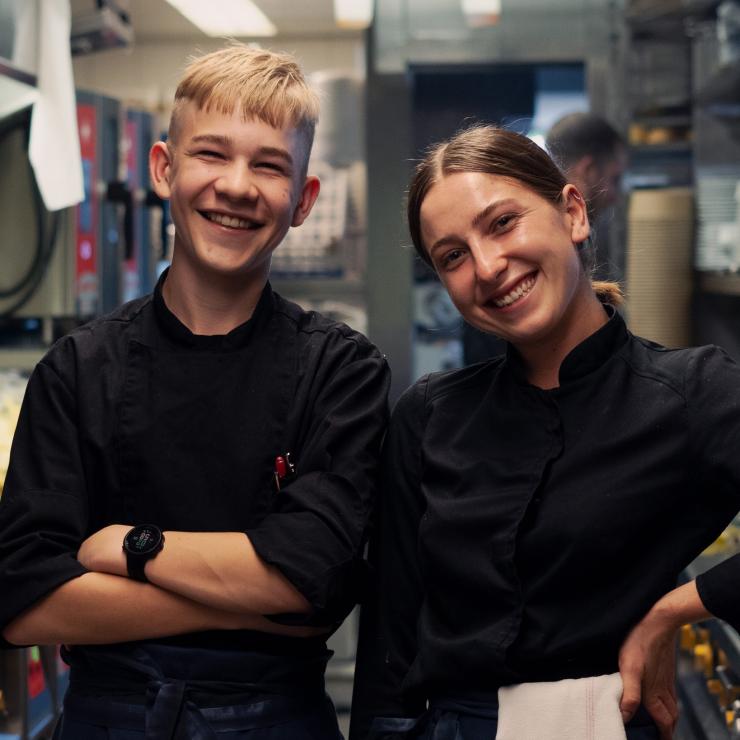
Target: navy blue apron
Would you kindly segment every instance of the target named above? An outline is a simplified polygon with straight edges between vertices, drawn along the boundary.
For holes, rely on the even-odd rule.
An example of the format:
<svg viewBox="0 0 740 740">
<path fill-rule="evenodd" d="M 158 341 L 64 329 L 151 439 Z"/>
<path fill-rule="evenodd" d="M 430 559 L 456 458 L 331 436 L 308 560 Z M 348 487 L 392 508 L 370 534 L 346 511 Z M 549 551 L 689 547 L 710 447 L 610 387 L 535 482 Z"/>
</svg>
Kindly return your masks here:
<svg viewBox="0 0 740 740">
<path fill-rule="evenodd" d="M 376 718 L 372 724 L 368 740 L 494 740 L 497 731 L 498 705 L 495 698 L 488 702 L 476 702 L 468 700 L 442 699 L 431 701 L 426 712 L 416 719 L 398 718 Z M 641 706 L 635 716 L 625 727 L 627 740 L 659 740 L 659 732 L 646 710 Z"/>
<path fill-rule="evenodd" d="M 64 701 L 62 717 L 55 731 L 54 740 L 215 740 L 226 737 L 230 740 L 342 740 L 333 706 L 324 689 L 323 673 L 328 655 L 305 657 L 268 656 L 256 653 L 158 645 L 133 646 L 78 647 L 63 654 L 70 665 L 70 685 Z"/>
</svg>

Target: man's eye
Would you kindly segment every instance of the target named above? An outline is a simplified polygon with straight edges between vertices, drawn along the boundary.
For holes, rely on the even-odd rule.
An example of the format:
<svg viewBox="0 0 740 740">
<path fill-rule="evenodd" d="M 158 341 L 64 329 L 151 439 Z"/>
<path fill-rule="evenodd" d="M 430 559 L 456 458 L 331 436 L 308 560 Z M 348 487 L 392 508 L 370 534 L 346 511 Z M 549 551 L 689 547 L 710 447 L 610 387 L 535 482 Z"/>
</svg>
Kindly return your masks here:
<svg viewBox="0 0 740 740">
<path fill-rule="evenodd" d="M 258 164 L 258 167 L 269 170 L 277 172 L 283 172 L 283 165 L 277 162 L 266 161 Z"/>
<path fill-rule="evenodd" d="M 209 150 L 205 149 L 203 150 L 199 150 L 196 154 L 201 157 L 210 158 L 222 158 L 223 156 L 221 153 L 214 150 Z"/>
</svg>

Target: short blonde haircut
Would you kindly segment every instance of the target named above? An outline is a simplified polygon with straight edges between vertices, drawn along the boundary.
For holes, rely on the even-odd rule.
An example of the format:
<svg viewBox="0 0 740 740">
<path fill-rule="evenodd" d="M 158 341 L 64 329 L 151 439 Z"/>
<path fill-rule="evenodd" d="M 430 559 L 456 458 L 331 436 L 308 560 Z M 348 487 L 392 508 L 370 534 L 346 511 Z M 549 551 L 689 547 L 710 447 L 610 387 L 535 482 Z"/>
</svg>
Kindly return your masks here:
<svg viewBox="0 0 740 740">
<path fill-rule="evenodd" d="M 227 47 L 192 60 L 186 68 L 175 94 L 175 103 L 170 122 L 168 136 L 173 142 L 177 139 L 180 112 L 185 103 L 192 101 L 202 110 L 212 109 L 230 116 L 239 105 L 244 120 L 257 118 L 276 128 L 283 128 L 287 125 L 293 126 L 301 133 L 306 144 L 306 161 L 310 152 L 319 112 L 319 97 L 308 84 L 294 56 L 235 43 Z"/>
</svg>

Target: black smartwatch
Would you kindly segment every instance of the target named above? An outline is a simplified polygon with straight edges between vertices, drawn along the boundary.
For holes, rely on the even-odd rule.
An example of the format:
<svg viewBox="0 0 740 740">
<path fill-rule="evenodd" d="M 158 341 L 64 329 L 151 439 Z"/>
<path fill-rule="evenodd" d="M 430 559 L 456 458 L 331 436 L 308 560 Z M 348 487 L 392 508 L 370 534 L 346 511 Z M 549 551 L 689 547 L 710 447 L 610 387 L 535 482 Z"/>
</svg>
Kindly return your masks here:
<svg viewBox="0 0 740 740">
<path fill-rule="evenodd" d="M 143 582 L 148 582 L 144 570 L 145 564 L 162 550 L 164 545 L 164 535 L 157 525 L 135 525 L 125 536 L 123 542 L 123 550 L 126 554 L 128 575 L 133 579 Z"/>
</svg>

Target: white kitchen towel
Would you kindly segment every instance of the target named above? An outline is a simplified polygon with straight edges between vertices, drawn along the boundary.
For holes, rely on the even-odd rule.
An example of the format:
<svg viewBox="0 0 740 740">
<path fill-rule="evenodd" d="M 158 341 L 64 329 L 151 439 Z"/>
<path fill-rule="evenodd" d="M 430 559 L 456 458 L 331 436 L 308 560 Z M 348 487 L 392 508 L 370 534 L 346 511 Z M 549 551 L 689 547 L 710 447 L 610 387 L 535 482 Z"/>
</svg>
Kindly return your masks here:
<svg viewBox="0 0 740 740">
<path fill-rule="evenodd" d="M 496 740 L 602 740 L 626 740 L 626 733 L 619 706 L 623 689 L 620 673 L 607 675 L 549 682 L 525 683 L 498 689 L 499 715 Z"/>
<path fill-rule="evenodd" d="M 79 203 L 84 199 L 83 181 L 70 44 L 70 0 L 45 0 L 39 4 L 37 85 L 38 96 L 33 109 L 30 134 L 29 155 L 39 189 L 47 209 L 53 211 Z"/>
</svg>

